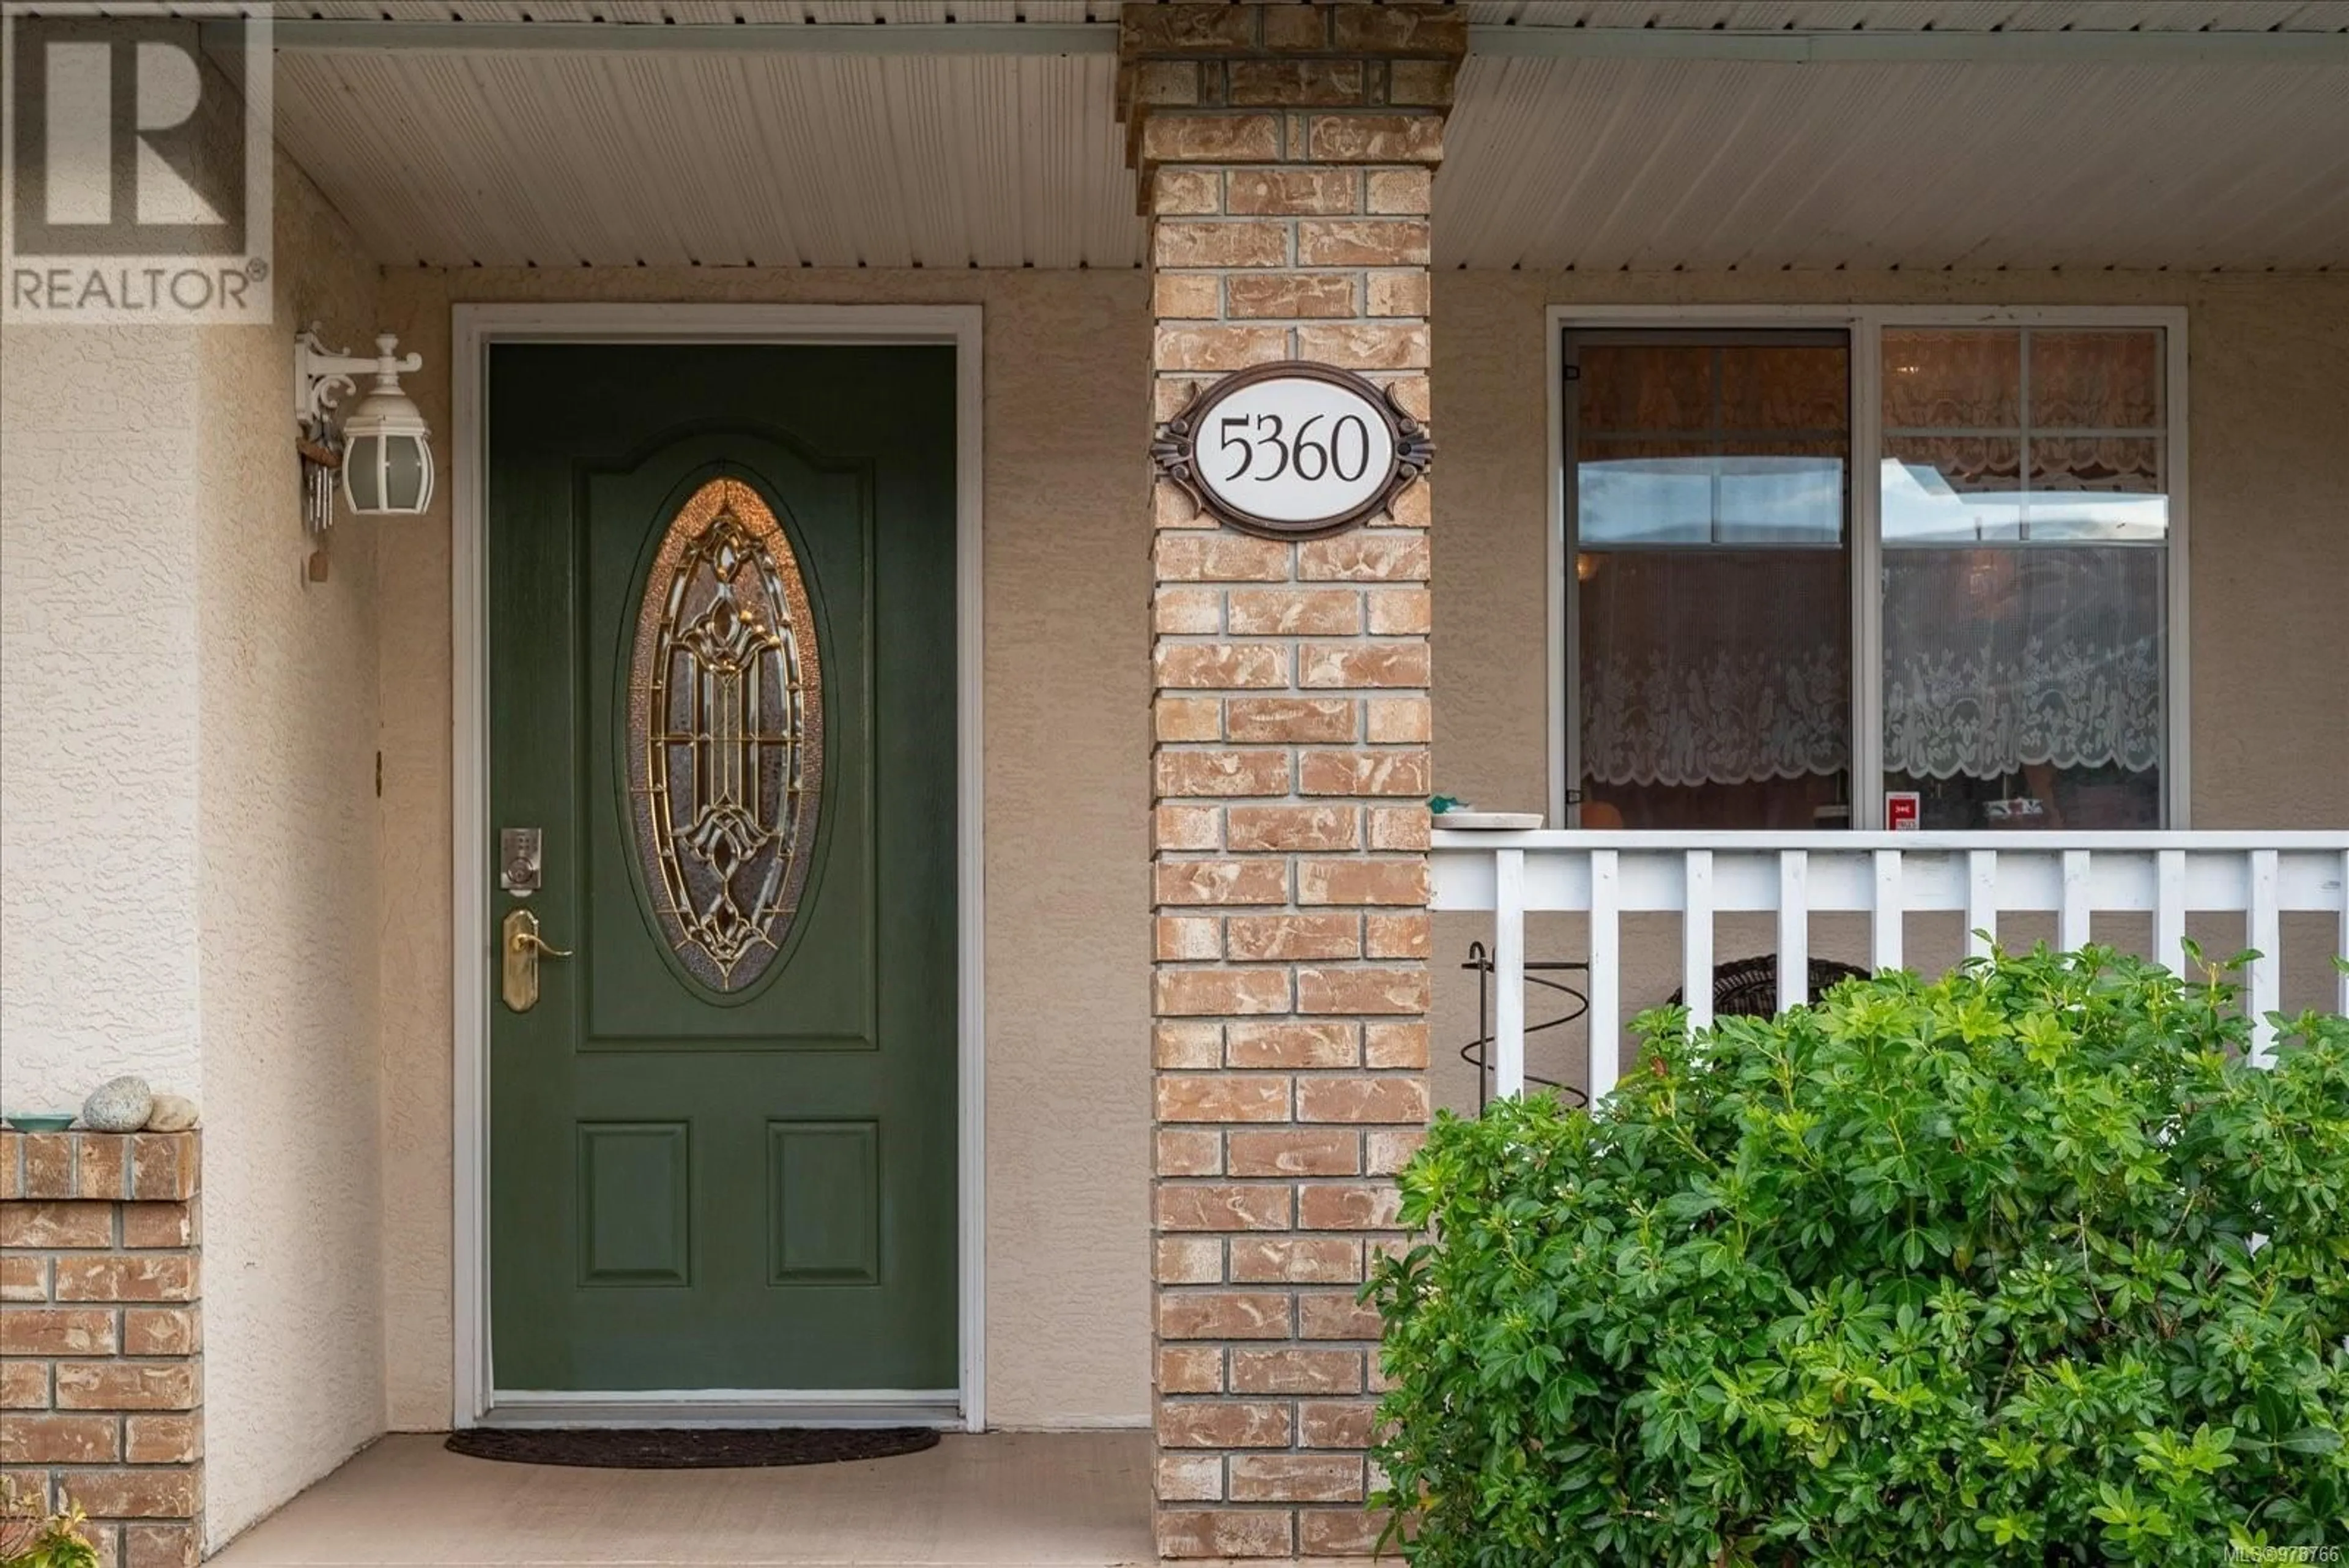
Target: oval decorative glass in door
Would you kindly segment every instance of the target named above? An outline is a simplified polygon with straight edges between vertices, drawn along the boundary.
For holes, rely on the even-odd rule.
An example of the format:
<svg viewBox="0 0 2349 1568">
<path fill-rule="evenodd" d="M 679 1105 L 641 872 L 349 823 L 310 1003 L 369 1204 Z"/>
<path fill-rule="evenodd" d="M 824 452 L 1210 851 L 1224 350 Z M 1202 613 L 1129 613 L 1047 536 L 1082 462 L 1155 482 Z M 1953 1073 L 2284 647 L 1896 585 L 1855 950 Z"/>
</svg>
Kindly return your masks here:
<svg viewBox="0 0 2349 1568">
<path fill-rule="evenodd" d="M 667 527 L 649 574 L 637 619 L 631 670 L 628 752 L 635 836 L 662 934 L 688 971 L 715 991 L 732 993 L 751 985 L 779 954 L 796 914 L 812 848 L 822 794 L 822 686 L 815 626 L 799 563 L 778 520 L 750 485 L 722 477 L 698 488 Z"/>
</svg>

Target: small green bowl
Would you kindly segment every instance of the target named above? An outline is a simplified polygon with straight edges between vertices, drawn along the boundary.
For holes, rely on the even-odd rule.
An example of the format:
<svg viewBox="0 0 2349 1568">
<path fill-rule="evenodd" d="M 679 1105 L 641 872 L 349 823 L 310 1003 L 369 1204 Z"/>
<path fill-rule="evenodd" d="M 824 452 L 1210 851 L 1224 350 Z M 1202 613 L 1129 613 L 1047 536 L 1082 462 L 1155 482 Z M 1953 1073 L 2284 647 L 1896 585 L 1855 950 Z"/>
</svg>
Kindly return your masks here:
<svg viewBox="0 0 2349 1568">
<path fill-rule="evenodd" d="M 75 1119 L 75 1113 L 7 1113 L 5 1118 L 10 1127 L 20 1132 L 32 1133 L 48 1133 L 67 1130 Z"/>
</svg>

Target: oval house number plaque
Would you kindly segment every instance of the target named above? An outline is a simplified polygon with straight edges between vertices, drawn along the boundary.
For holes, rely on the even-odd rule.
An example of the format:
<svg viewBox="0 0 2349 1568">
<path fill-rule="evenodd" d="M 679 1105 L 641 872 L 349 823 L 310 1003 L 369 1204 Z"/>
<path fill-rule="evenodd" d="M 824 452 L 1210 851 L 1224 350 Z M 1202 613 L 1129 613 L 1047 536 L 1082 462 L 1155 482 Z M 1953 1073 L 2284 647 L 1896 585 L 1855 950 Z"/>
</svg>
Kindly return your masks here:
<svg viewBox="0 0 2349 1568">
<path fill-rule="evenodd" d="M 1160 472 L 1182 487 L 1202 510 L 1247 533 L 1282 538 L 1315 537 L 1349 528 L 1389 509 L 1395 496 L 1427 470 L 1433 450 L 1424 427 L 1403 410 L 1392 392 L 1352 372 L 1310 362 L 1276 362 L 1236 373 L 1203 389 L 1182 412 L 1161 426 L 1151 452 Z"/>
</svg>

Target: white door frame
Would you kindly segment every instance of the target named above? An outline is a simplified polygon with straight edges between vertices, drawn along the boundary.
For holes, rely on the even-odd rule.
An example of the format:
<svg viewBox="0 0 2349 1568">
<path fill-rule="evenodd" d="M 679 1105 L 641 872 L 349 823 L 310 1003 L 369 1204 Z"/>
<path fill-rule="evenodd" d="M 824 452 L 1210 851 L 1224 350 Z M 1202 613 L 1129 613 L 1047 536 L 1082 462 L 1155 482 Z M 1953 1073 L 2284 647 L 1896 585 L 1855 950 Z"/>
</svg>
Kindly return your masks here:
<svg viewBox="0 0 2349 1568">
<path fill-rule="evenodd" d="M 452 600 L 454 1085 L 453 1426 L 548 1420 L 571 1424 L 922 1421 L 984 1430 L 984 1108 L 981 502 L 983 308 L 979 306 L 462 304 L 452 306 Z M 957 960 L 958 1390 L 833 1392 L 698 1390 L 635 1394 L 501 1395 L 492 1385 L 490 1335 L 488 1081 L 491 973 L 485 491 L 487 351 L 494 342 L 950 344 L 957 351 Z"/>
<path fill-rule="evenodd" d="M 1887 305 L 1765 303 L 1740 305 L 1548 305 L 1545 311 L 1547 431 L 1547 592 L 1546 596 L 1547 826 L 1572 826 L 1567 798 L 1579 774 L 1578 737 L 1568 733 L 1568 710 L 1578 665 L 1578 628 L 1569 611 L 1566 485 L 1564 334 L 1575 328 L 1717 329 L 1790 328 L 1838 330 L 1848 333 L 1853 377 L 1850 424 L 1854 471 L 1848 523 L 1853 531 L 1852 581 L 1855 628 L 1852 827 L 1880 825 L 1883 811 L 1881 639 L 1879 498 L 1872 465 L 1880 445 L 1880 351 L 1885 327 L 2160 327 L 2165 337 L 2163 418 L 2168 509 L 2167 592 L 2167 741 L 2163 784 L 2166 829 L 2190 827 L 2191 769 L 2188 308 L 2181 306 Z"/>
</svg>

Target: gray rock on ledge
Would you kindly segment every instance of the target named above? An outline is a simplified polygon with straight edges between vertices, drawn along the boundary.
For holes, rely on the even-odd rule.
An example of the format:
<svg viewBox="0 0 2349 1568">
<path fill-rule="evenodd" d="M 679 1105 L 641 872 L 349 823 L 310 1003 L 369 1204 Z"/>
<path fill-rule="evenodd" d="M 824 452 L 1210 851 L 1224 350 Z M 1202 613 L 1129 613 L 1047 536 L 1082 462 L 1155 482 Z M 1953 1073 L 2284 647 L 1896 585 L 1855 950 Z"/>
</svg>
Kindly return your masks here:
<svg viewBox="0 0 2349 1568">
<path fill-rule="evenodd" d="M 144 1129 L 153 1108 L 154 1097 L 147 1081 L 133 1075 L 114 1078 L 96 1088 L 83 1103 L 80 1116 L 82 1125 L 88 1129 L 104 1132 L 133 1132 Z"/>
</svg>

